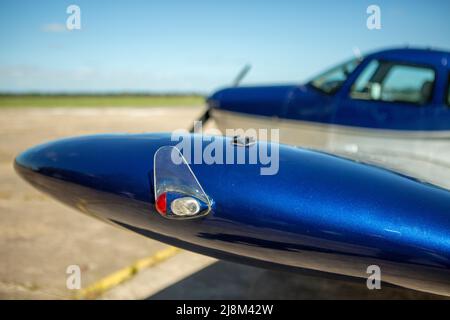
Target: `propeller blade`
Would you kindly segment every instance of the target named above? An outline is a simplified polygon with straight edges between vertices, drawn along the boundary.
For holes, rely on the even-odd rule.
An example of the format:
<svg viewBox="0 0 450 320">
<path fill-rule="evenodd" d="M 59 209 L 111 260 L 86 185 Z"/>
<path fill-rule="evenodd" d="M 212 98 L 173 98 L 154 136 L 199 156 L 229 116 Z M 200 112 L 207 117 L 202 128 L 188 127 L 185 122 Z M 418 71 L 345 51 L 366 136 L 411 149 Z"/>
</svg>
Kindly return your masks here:
<svg viewBox="0 0 450 320">
<path fill-rule="evenodd" d="M 210 110 L 209 108 L 195 121 L 200 121 L 202 124 L 203 126 L 210 118 Z M 195 127 L 193 124 L 189 131 L 190 133 L 194 133 Z"/>
<path fill-rule="evenodd" d="M 247 75 L 251 68 L 251 66 L 250 64 L 246 64 L 241 70 L 236 77 L 233 82 L 233 86 L 235 87 L 239 86 L 239 85 L 245 76 Z"/>
<path fill-rule="evenodd" d="M 239 85 L 245 76 L 247 75 L 251 68 L 251 64 L 246 64 L 237 75 L 234 80 L 232 85 L 235 87 L 239 86 Z M 209 108 L 195 121 L 201 121 L 203 125 L 210 119 L 210 110 Z M 194 129 L 194 124 L 190 129 L 189 133 L 193 133 L 195 128 Z"/>
</svg>

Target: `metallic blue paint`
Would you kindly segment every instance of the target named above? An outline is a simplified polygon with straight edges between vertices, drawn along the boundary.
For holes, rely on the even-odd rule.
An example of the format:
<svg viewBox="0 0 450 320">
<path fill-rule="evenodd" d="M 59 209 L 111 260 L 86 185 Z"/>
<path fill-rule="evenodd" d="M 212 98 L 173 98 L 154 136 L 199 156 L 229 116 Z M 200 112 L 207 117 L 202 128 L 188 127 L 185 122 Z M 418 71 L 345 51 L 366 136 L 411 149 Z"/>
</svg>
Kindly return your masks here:
<svg viewBox="0 0 450 320">
<path fill-rule="evenodd" d="M 16 158 L 15 167 L 18 173 L 34 186 L 61 201 L 85 213 L 161 241 L 212 256 L 279 268 L 310 269 L 351 276 L 365 277 L 367 265 L 378 264 L 382 271 L 382 280 L 407 287 L 441 294 L 450 295 L 450 192 L 386 170 L 322 153 L 281 145 L 279 153 L 279 173 L 271 176 L 260 175 L 260 164 L 220 165 L 192 164 L 192 169 L 206 193 L 213 201 L 212 211 L 204 217 L 191 220 L 171 220 L 161 217 L 154 208 L 153 156 L 161 146 L 175 145 L 168 134 L 143 134 L 138 135 L 102 135 L 71 138 L 52 142 L 31 148 Z M 204 148 L 209 142 L 203 141 L 201 136 L 191 135 L 192 142 L 201 140 Z M 217 143 L 230 144 L 230 139 L 215 136 Z M 259 148 L 263 141 L 247 148 Z"/>
<path fill-rule="evenodd" d="M 446 102 L 446 96 L 449 85 L 450 63 L 450 53 L 442 51 L 418 49 L 392 49 L 374 53 L 367 55 L 357 68 L 352 72 L 339 90 L 334 94 L 326 94 L 319 91 L 309 84 L 303 85 L 296 85 L 228 88 L 218 91 L 208 98 L 209 108 L 216 108 L 230 111 L 256 115 L 282 118 L 358 127 L 398 130 L 429 131 L 450 130 L 450 107 Z M 379 60 L 426 66 L 435 70 L 436 76 L 431 102 L 420 106 L 412 104 L 351 99 L 349 95 L 350 88 L 366 66 L 374 59 Z"/>
</svg>

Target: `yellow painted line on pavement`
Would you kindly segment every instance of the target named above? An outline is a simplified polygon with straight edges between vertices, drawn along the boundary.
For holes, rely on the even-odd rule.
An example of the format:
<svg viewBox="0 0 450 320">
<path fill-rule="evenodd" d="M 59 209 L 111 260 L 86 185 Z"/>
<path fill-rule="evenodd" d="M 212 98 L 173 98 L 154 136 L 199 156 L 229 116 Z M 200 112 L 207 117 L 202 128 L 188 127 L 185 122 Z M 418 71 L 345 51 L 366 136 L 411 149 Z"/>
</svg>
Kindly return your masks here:
<svg viewBox="0 0 450 320">
<path fill-rule="evenodd" d="M 105 292 L 109 290 L 132 277 L 136 274 L 144 269 L 152 267 L 170 258 L 182 250 L 175 247 L 168 247 L 157 252 L 153 255 L 145 258 L 139 259 L 129 266 L 119 270 L 95 282 L 89 286 L 81 290 L 75 297 L 77 299 L 95 299 Z"/>
</svg>

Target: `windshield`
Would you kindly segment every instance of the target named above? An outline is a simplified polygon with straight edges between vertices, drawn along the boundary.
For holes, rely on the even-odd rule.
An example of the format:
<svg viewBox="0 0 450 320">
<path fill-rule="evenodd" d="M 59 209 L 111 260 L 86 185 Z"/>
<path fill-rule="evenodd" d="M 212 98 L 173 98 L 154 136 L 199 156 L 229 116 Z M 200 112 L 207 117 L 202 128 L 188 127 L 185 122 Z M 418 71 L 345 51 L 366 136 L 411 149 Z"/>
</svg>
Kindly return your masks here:
<svg viewBox="0 0 450 320">
<path fill-rule="evenodd" d="M 339 90 L 345 81 L 348 77 L 358 65 L 362 61 L 358 59 L 354 59 L 324 72 L 311 80 L 310 84 L 317 89 L 328 94 L 333 94 Z"/>
</svg>

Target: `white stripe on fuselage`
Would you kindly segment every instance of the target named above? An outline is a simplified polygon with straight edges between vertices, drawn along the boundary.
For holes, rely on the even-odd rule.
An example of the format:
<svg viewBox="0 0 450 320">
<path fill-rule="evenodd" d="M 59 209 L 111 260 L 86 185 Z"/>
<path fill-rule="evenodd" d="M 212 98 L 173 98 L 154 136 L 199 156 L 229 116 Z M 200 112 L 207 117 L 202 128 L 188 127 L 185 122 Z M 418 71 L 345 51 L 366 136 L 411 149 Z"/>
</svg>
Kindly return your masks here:
<svg viewBox="0 0 450 320">
<path fill-rule="evenodd" d="M 320 150 L 356 160 L 377 165 L 391 169 L 450 190 L 450 131 L 409 131 L 374 129 L 327 124 L 270 117 L 257 116 L 217 109 L 212 109 L 212 115 L 218 128 L 224 133 L 229 129 L 241 128 L 245 130 L 251 128 L 280 129 L 280 142 L 292 145 Z"/>
</svg>

